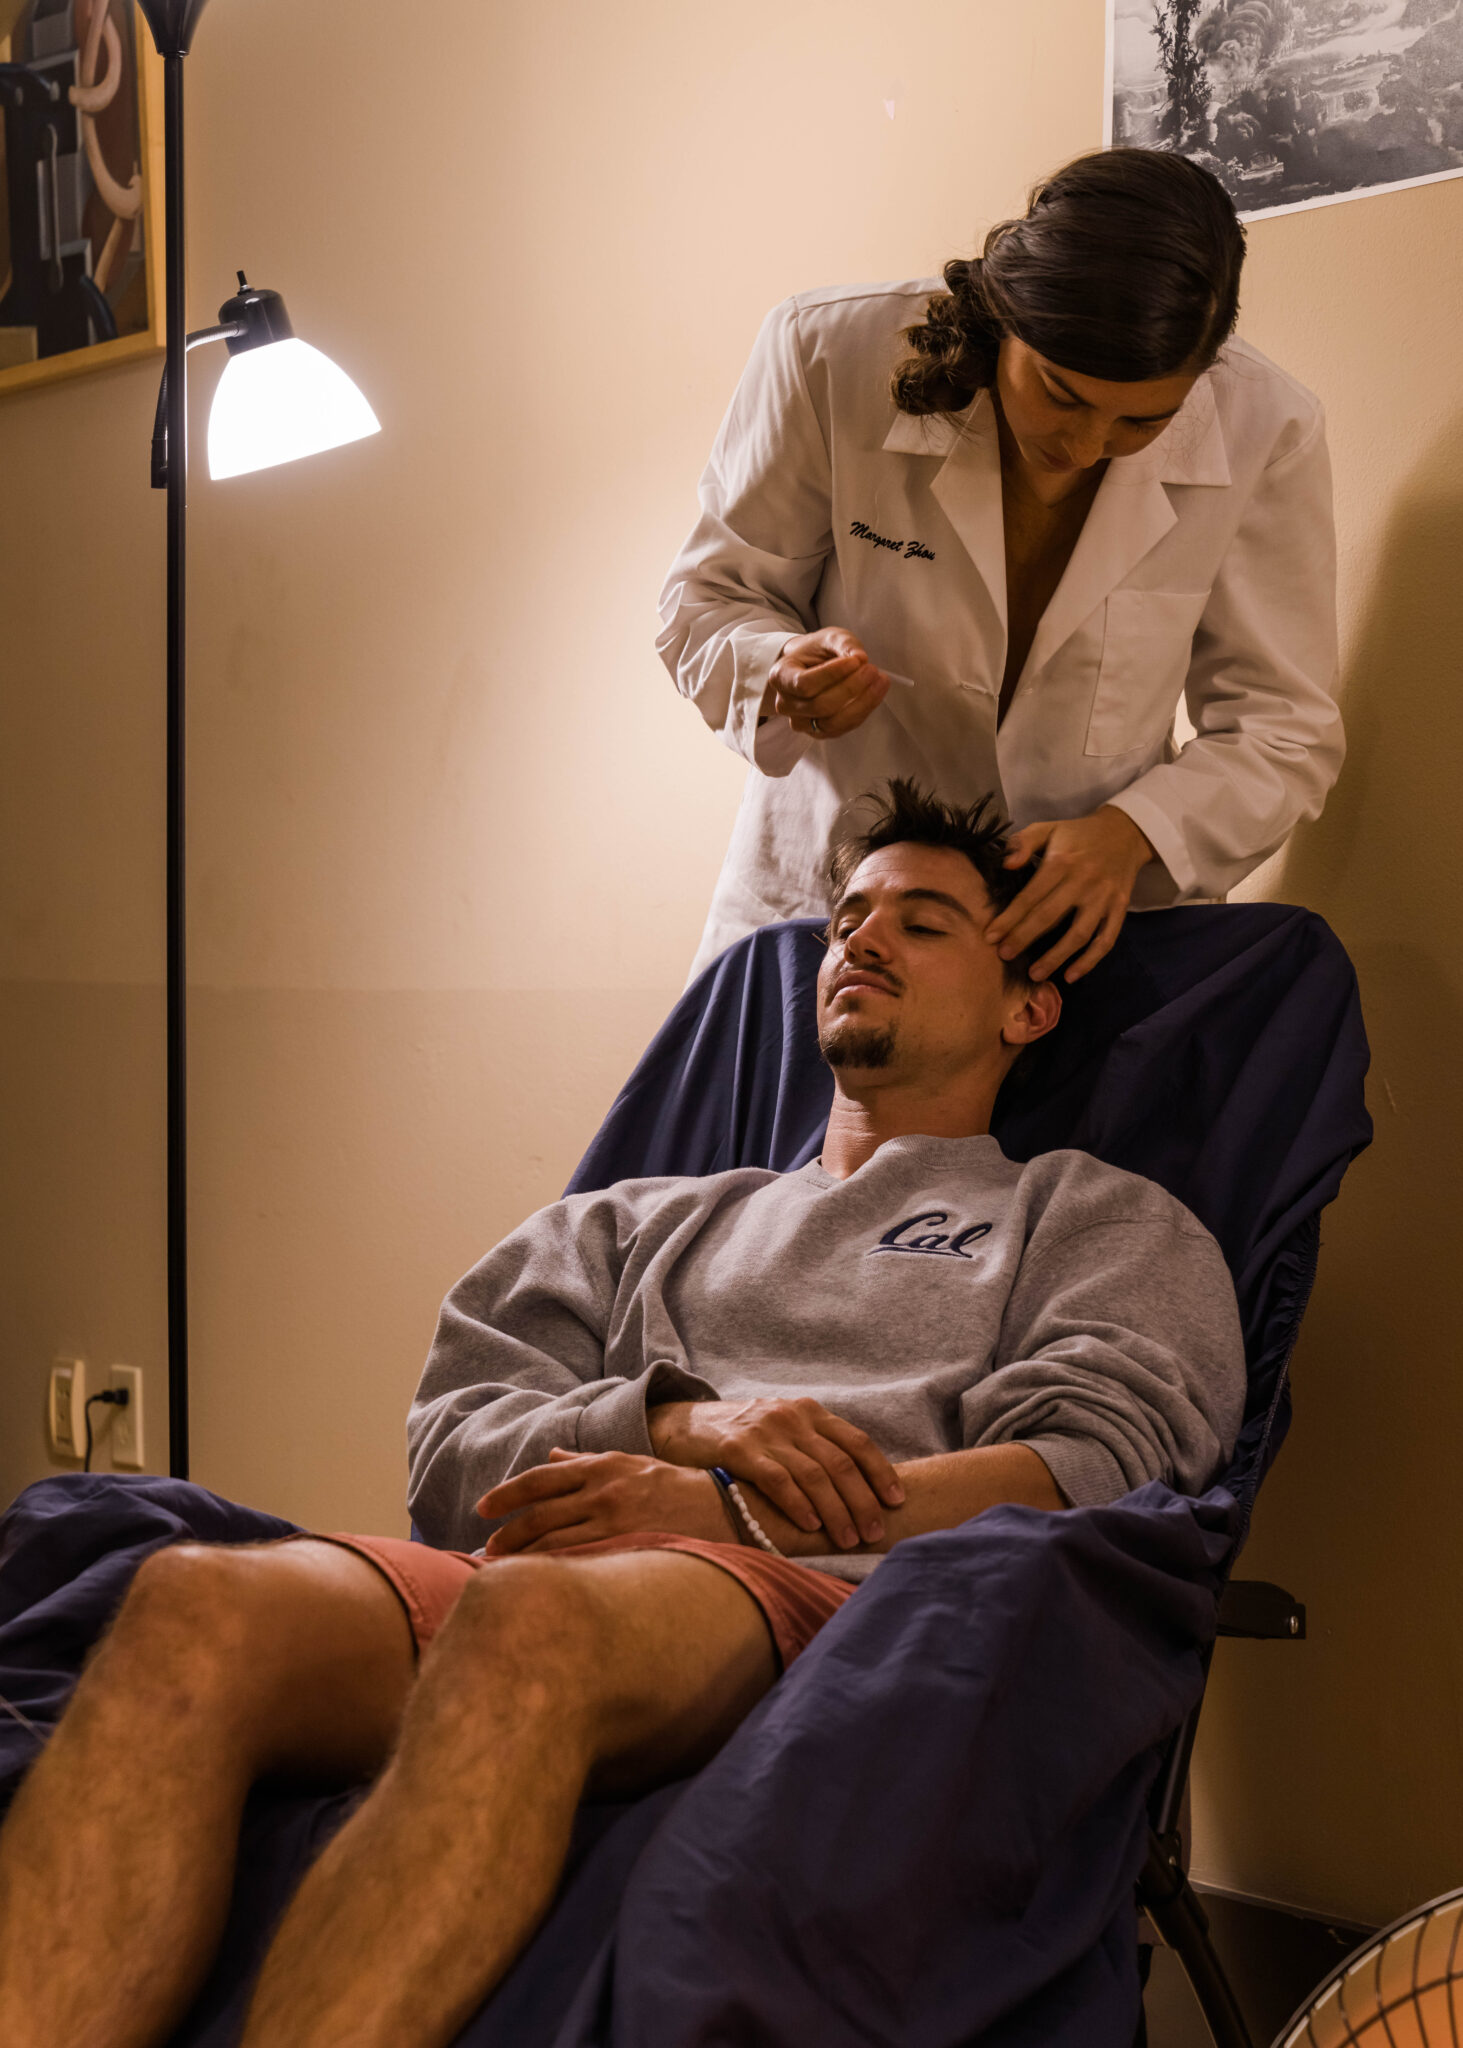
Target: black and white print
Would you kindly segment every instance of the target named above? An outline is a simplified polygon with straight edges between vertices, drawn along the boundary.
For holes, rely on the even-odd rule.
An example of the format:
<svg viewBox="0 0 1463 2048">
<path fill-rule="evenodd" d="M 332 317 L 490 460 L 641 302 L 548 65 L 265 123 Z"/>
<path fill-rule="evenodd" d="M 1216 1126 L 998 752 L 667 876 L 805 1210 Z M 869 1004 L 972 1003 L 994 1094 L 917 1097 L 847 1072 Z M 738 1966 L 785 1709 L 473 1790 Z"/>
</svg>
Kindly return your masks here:
<svg viewBox="0 0 1463 2048">
<path fill-rule="evenodd" d="M 1216 172 L 1245 217 L 1290 211 L 1463 174 L 1463 0 L 1108 0 L 1108 141 L 1178 150 Z"/>
</svg>

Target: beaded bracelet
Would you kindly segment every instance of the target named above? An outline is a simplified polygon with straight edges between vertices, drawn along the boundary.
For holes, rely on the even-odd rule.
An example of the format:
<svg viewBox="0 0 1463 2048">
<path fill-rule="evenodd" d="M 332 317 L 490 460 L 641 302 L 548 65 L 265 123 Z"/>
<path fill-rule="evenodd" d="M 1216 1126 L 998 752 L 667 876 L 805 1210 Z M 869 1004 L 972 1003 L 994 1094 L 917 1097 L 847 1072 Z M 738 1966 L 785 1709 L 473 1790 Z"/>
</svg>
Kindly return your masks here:
<svg viewBox="0 0 1463 2048">
<path fill-rule="evenodd" d="M 744 1523 L 752 1541 L 756 1546 L 774 1556 L 780 1557 L 784 1555 L 763 1529 L 748 1507 L 740 1488 L 730 1474 L 724 1468 L 712 1467 L 712 1475 L 725 1497 L 731 1501 Z"/>
</svg>

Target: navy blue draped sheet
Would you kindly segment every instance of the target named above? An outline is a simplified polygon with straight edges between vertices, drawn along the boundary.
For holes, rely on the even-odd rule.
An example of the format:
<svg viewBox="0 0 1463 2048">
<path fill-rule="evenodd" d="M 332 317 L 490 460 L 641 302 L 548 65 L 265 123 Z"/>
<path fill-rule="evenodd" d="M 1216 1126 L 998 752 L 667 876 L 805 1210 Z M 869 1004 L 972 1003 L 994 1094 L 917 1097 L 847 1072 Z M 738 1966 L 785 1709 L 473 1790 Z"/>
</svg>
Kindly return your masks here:
<svg viewBox="0 0 1463 2048">
<path fill-rule="evenodd" d="M 555 1909 L 504 1983 L 460 2035 L 460 2048 L 970 2048 L 1129 2048 L 1138 2005 L 1132 1900 L 1158 1746 L 1199 1695 L 1218 1589 L 1286 1420 L 1285 1366 L 1313 1273 L 1319 1213 L 1370 1132 L 1360 1094 L 1367 1053 L 1350 963 L 1322 921 L 1301 910 L 1259 905 L 1164 912 L 1131 919 L 1110 961 L 1069 994 L 1064 1025 L 997 1105 L 996 1134 L 1013 1157 L 1073 1144 L 1167 1185 L 1216 1233 L 1236 1277 L 1249 1352 L 1250 1404 L 1233 1467 L 1199 1502 L 1152 1484 L 1113 1505 L 1052 1516 L 1012 1507 L 899 1547 L 703 1773 L 625 1807 L 585 1807 Z M 752 1163 L 792 1168 L 817 1153 L 831 1092 L 812 1034 L 811 986 L 821 952 L 814 925 L 774 926 L 729 950 L 683 998 L 622 1093 L 571 1185 Z M 0 1526 L 0 1693 L 24 1719 L 0 1711 L 0 1796 L 14 1790 L 143 1555 L 183 1536 L 234 1542 L 278 1536 L 289 1525 L 173 1480 L 75 1476 L 27 1488 Z M 215 1971 L 172 2048 L 223 2048 L 237 2038 L 251 1975 L 291 1887 L 360 1794 L 307 1797 L 261 1787 L 249 1801 L 232 1916 Z"/>
</svg>

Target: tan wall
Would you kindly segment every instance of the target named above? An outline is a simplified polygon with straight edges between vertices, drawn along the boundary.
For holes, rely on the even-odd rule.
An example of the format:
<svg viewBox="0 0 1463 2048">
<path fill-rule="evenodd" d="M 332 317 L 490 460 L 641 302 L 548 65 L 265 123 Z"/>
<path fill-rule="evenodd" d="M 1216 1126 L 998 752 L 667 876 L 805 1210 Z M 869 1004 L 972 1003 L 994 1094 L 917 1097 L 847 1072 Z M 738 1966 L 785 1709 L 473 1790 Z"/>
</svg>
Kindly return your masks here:
<svg viewBox="0 0 1463 2048">
<path fill-rule="evenodd" d="M 1329 917 L 1357 961 L 1373 1054 L 1369 1099 L 1377 1134 L 1326 1222 L 1319 1282 L 1295 1358 L 1295 1430 L 1261 1498 L 1245 1570 L 1289 1584 L 1309 1605 L 1310 1640 L 1302 1648 L 1225 1642 L 1217 1651 L 1196 1778 L 1197 1866 L 1214 1881 L 1377 1922 L 1463 1879 L 1463 1530 L 1453 1510 L 1463 1419 L 1463 1338 L 1460 1334 L 1463 963 L 1463 896 L 1458 871 L 1463 625 L 1463 282 L 1458 262 L 1463 181 L 1281 219 L 1256 230 L 1244 331 L 1321 391 L 1329 408 L 1336 471 L 1350 760 L 1322 821 L 1299 836 L 1268 893 L 1310 904 Z"/>
<path fill-rule="evenodd" d="M 891 11 L 820 0 L 510 7 L 452 0 L 422 10 L 261 0 L 208 10 L 189 67 L 192 321 L 210 321 L 238 265 L 285 292 L 299 329 L 358 376 L 386 426 L 380 438 L 294 468 L 214 487 L 194 469 L 192 654 L 193 1207 L 195 1476 L 237 1497 L 320 1523 L 402 1528 L 402 1418 L 443 1288 L 490 1241 L 558 1188 L 684 974 L 737 797 L 741 770 L 674 696 L 650 648 L 658 579 L 691 514 L 695 478 L 762 311 L 784 293 L 819 283 L 926 272 L 1018 202 L 1030 178 L 1101 136 L 1102 8 L 1093 0 L 928 0 Z M 1457 1813 L 1432 1783 L 1457 1784 L 1458 1671 L 1448 1457 L 1458 1347 L 1450 1319 L 1459 905 L 1449 866 L 1460 545 L 1456 244 L 1460 184 L 1270 223 L 1255 230 L 1245 331 L 1325 394 L 1334 418 L 1343 523 L 1354 765 L 1324 825 L 1298 848 L 1287 885 L 1329 913 L 1358 952 L 1393 1108 L 1336 1214 L 1300 1370 L 1301 1424 L 1265 1498 L 1252 1559 L 1308 1596 L 1316 1627 L 1305 1649 L 1224 1648 L 1199 1770 L 1200 1871 L 1240 1887 L 1375 1916 L 1463 1876 Z M 40 1424 L 46 1364 L 58 1350 L 147 1368 L 152 1464 L 164 1466 L 161 1107 L 161 504 L 145 487 L 154 372 L 146 366 L 0 402 L 0 1070 L 8 1077 L 0 1131 L 0 1495 L 49 1469 Z M 196 357 L 198 431 L 219 365 Z"/>
</svg>

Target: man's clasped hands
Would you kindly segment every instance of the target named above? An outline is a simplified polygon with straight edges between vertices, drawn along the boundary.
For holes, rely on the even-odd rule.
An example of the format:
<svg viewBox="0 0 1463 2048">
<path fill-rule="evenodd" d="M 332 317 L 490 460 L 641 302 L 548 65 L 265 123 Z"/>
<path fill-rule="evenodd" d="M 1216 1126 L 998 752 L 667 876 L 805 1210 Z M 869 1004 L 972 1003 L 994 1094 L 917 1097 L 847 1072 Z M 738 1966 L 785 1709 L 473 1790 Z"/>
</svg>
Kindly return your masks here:
<svg viewBox="0 0 1463 2048">
<path fill-rule="evenodd" d="M 475 1511 L 487 1521 L 510 1516 L 485 1545 L 489 1556 L 547 1552 L 651 1529 L 715 1541 L 739 1540 L 710 1469 L 718 1465 L 748 1490 L 754 1514 L 771 1525 L 782 1549 L 847 1550 L 883 1547 L 887 1531 L 882 1509 L 902 1505 L 906 1491 L 892 1463 L 866 1433 L 808 1397 L 734 1401 L 673 1401 L 653 1406 L 647 1417 L 654 1456 L 615 1451 L 583 1454 L 553 1448 L 548 1462 L 519 1473 L 482 1496 Z"/>
</svg>

